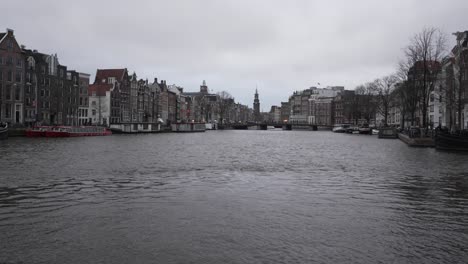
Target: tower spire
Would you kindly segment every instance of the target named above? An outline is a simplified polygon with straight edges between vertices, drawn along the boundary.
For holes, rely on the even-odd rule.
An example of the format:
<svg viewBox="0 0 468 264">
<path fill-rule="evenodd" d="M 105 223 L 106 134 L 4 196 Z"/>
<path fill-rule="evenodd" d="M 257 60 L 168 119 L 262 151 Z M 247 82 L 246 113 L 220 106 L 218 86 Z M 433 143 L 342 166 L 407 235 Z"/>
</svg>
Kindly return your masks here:
<svg viewBox="0 0 468 264">
<path fill-rule="evenodd" d="M 260 104 L 258 92 L 257 86 L 256 84 L 256 88 L 255 93 L 253 106 L 254 110 L 254 118 L 256 122 L 260 121 Z"/>
</svg>

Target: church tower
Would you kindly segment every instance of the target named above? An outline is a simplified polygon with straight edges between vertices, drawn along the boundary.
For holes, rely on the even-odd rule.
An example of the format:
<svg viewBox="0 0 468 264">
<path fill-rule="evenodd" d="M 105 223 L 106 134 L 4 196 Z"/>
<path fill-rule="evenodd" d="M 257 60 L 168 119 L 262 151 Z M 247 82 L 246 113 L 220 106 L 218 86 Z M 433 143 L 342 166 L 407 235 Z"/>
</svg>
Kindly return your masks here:
<svg viewBox="0 0 468 264">
<path fill-rule="evenodd" d="M 260 121 L 260 106 L 259 97 L 257 89 L 256 90 L 254 100 L 253 106 L 254 110 L 254 121 Z"/>
<path fill-rule="evenodd" d="M 203 82 L 201 86 L 200 87 L 200 93 L 208 94 L 208 88 L 204 79 Z"/>
</svg>

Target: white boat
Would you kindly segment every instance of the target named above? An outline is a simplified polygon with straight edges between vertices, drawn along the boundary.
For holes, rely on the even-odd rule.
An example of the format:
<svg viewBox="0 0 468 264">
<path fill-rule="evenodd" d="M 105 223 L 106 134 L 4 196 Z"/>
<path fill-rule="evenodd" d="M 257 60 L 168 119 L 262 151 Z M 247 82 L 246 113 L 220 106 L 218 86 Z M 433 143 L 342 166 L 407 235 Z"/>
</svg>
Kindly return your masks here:
<svg viewBox="0 0 468 264">
<path fill-rule="evenodd" d="M 333 128 L 332 129 L 333 132 L 338 133 L 342 133 L 346 132 L 346 131 L 349 127 L 349 125 L 343 124 L 335 124 Z"/>
<path fill-rule="evenodd" d="M 379 134 L 379 130 L 375 129 L 372 129 L 372 135 L 378 135 Z"/>
</svg>

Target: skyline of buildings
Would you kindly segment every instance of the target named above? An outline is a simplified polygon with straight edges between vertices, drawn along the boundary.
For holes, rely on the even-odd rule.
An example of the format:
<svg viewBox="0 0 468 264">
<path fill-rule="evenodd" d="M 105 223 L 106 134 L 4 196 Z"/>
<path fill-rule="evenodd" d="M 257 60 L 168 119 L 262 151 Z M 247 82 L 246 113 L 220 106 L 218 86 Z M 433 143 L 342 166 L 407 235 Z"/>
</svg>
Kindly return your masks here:
<svg viewBox="0 0 468 264">
<path fill-rule="evenodd" d="M 362 94 L 355 90 L 345 90 L 345 86 L 330 86 L 322 88 L 313 86 L 307 89 L 293 92 L 289 97 L 287 102 L 271 106 L 270 111 L 264 112 L 261 107 L 258 89 L 255 89 L 252 108 L 238 103 L 226 92 L 211 93 L 204 79 L 198 92 L 186 92 L 183 87 L 174 84 L 168 85 L 164 79 L 159 82 L 157 78 L 152 82 L 138 78 L 136 73 L 130 74 L 126 68 L 108 69 L 96 69 L 94 82 L 90 83 L 91 74 L 78 72 L 60 64 L 57 54 L 45 54 L 33 49 L 28 49 L 17 42 L 13 30 L 7 29 L 5 33 L 0 33 L 0 120 L 11 124 L 30 126 L 41 124 L 48 125 L 79 125 L 92 124 L 107 125 L 121 123 L 148 123 L 163 122 L 167 124 L 178 122 L 229 122 L 266 121 L 304 123 L 330 126 L 336 123 L 367 123 L 382 124 L 386 118 L 378 111 L 379 97 L 378 93 Z M 452 49 L 452 56 L 447 56 L 442 62 L 433 62 L 423 65 L 419 60 L 408 70 L 408 79 L 398 84 L 411 86 L 416 90 L 423 71 L 436 72 L 437 83 L 429 95 L 427 105 L 413 105 L 413 109 L 403 109 L 395 103 L 389 108 L 387 123 L 393 125 L 406 123 L 439 125 L 456 124 L 457 115 L 464 127 L 468 109 L 465 105 L 458 109 L 453 108 L 457 95 L 464 103 L 468 82 L 468 72 L 466 50 L 468 35 L 466 31 L 457 35 L 458 45 Z M 459 95 L 454 91 L 459 85 Z"/>
</svg>

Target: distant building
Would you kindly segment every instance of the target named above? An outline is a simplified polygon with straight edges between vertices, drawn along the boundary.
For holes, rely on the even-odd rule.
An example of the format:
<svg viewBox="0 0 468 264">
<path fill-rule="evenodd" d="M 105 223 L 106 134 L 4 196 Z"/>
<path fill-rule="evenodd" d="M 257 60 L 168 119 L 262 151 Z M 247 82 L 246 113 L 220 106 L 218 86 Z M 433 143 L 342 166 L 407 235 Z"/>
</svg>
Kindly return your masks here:
<svg viewBox="0 0 468 264">
<path fill-rule="evenodd" d="M 22 125 L 25 119 L 24 112 L 24 77 L 25 73 L 24 56 L 20 47 L 14 35 L 14 31 L 11 29 L 7 29 L 5 33 L 0 33 L 0 122 L 7 122 L 11 125 Z M 36 110 L 28 104 L 28 116 L 26 117 L 29 122 L 33 122 L 35 117 L 35 112 L 29 112 Z"/>
<path fill-rule="evenodd" d="M 281 102 L 281 115 L 280 120 L 283 122 L 288 122 L 290 118 L 290 111 L 291 113 L 289 102 Z"/>
<path fill-rule="evenodd" d="M 99 125 L 108 126 L 111 124 L 117 124 L 119 120 L 118 113 L 114 112 L 116 111 L 115 103 L 116 104 L 115 98 L 111 95 L 116 92 L 114 84 L 102 83 L 98 83 L 96 84 L 89 85 L 88 90 L 89 99 L 88 120 L 89 118 L 88 124 L 95 125 Z"/>
<path fill-rule="evenodd" d="M 289 98 L 290 113 L 289 122 L 292 123 L 308 123 L 309 109 L 309 99 L 316 87 L 312 87 L 302 91 L 297 91 L 292 94 Z"/>
<path fill-rule="evenodd" d="M 355 119 L 356 110 L 355 97 L 355 92 L 352 90 L 345 90 L 339 93 L 338 93 L 334 100 L 334 124 L 349 124 L 354 123 Z"/>
<path fill-rule="evenodd" d="M 26 125 L 30 126 L 34 124 L 49 125 L 78 125 L 80 90 L 79 81 L 80 77 L 80 73 L 73 71 L 67 71 L 67 67 L 60 64 L 56 54 L 51 55 L 40 53 L 36 50 L 22 49 L 25 56 L 26 71 L 25 76 L 26 81 L 25 102 L 25 107 Z"/>
<path fill-rule="evenodd" d="M 219 122 L 220 117 L 218 103 L 219 105 L 219 98 L 216 94 L 212 94 L 208 92 L 208 87 L 204 79 L 199 91 L 200 92 L 184 92 L 182 95 L 184 96 L 187 103 L 187 116 L 190 116 L 189 120 L 192 120 L 196 122 L 203 122 L 212 123 Z"/>
<path fill-rule="evenodd" d="M 110 95 L 110 110 L 111 110 L 108 122 L 111 124 L 126 123 L 130 122 L 130 85 L 129 81 L 128 72 L 126 68 L 121 69 L 98 69 L 96 73 L 94 84 L 96 85 L 100 84 L 101 85 L 107 84 L 106 89 L 111 89 L 108 87 L 112 87 Z"/>
<path fill-rule="evenodd" d="M 334 124 L 334 113 L 335 115 L 334 106 L 334 99 L 338 93 L 344 92 L 344 86 L 331 86 L 333 87 L 321 88 L 311 87 L 312 93 L 309 98 L 309 104 L 308 123 L 325 126 L 330 126 Z"/>
<path fill-rule="evenodd" d="M 281 107 L 277 106 L 271 106 L 270 113 L 268 121 L 278 123 L 281 121 Z"/>
<path fill-rule="evenodd" d="M 89 112 L 89 96 L 88 92 L 90 79 L 90 74 L 80 73 L 79 74 L 79 92 L 78 113 L 78 125 L 85 125 L 89 123 L 90 123 L 88 110 Z"/>
</svg>

